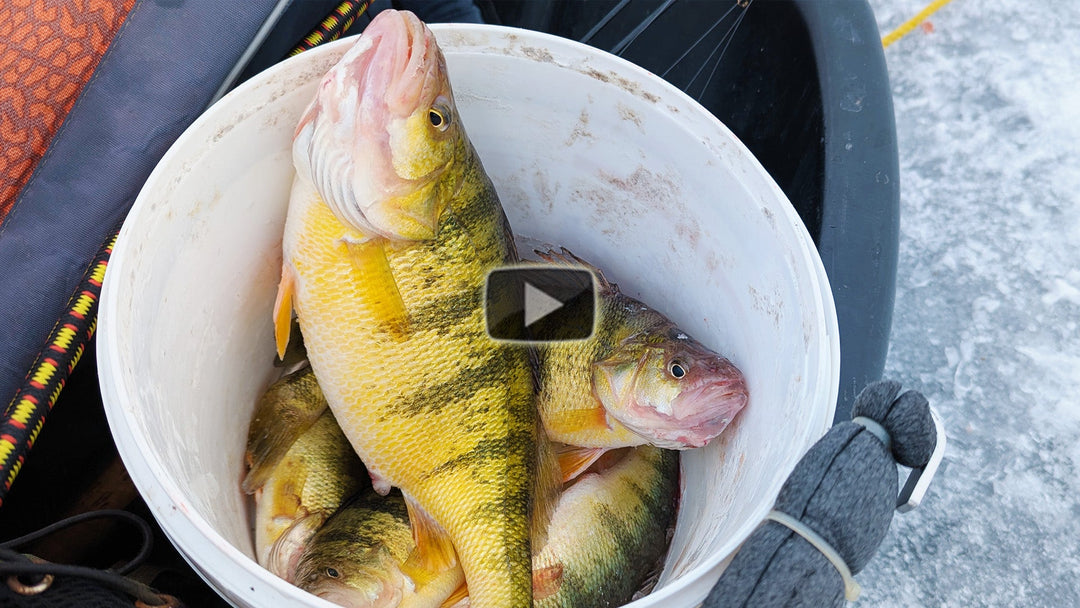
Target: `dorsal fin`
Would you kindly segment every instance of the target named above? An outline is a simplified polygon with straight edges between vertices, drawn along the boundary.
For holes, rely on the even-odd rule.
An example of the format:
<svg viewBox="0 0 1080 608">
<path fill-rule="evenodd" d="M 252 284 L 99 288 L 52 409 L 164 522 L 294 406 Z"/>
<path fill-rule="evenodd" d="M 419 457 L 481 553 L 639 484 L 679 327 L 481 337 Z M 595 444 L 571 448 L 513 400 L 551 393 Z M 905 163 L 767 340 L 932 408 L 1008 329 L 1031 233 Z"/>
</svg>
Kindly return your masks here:
<svg viewBox="0 0 1080 608">
<path fill-rule="evenodd" d="M 553 248 L 545 251 L 537 249 L 533 252 L 544 261 L 552 264 L 576 267 L 582 267 L 592 272 L 596 278 L 600 292 L 614 294 L 619 292 L 618 285 L 608 280 L 601 269 L 577 256 L 565 247 L 561 247 L 557 253 Z"/>
</svg>

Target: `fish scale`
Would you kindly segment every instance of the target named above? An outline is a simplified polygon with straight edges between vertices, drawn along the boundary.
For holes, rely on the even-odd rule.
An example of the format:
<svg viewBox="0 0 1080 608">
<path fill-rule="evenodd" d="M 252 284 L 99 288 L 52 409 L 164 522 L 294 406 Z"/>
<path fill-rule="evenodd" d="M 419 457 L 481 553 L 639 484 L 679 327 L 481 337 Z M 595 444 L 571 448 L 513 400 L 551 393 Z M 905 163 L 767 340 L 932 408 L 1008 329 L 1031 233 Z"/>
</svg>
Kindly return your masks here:
<svg viewBox="0 0 1080 608">
<path fill-rule="evenodd" d="M 256 554 L 260 564 L 287 580 L 291 577 L 290 569 L 296 553 L 301 550 L 308 535 L 340 505 L 344 499 L 359 488 L 363 468 L 329 412 L 308 368 L 286 377 L 273 385 L 259 404 L 251 429 L 247 453 L 257 483 L 251 490 L 256 495 L 255 520 Z M 280 438 L 284 453 L 261 449 L 259 438 L 267 436 Z M 289 414 L 304 409 L 318 416 L 313 423 L 305 424 L 306 420 Z M 299 390 L 290 390 L 304 384 Z"/>
<path fill-rule="evenodd" d="M 610 469 L 599 474 L 588 474 L 565 492 L 557 508 L 548 540 L 534 559 L 534 569 L 541 570 L 557 566 L 562 579 L 552 594 L 535 601 L 535 608 L 588 608 L 620 605 L 629 601 L 650 573 L 660 566 L 668 544 L 669 526 L 673 524 L 677 507 L 679 478 L 677 452 L 646 446 L 635 447 Z"/>
<path fill-rule="evenodd" d="M 533 560 L 534 608 L 603 608 L 624 605 L 636 595 L 651 590 L 650 582 L 660 570 L 677 508 L 679 479 L 678 452 L 645 446 L 612 452 L 567 489 L 558 500 L 550 521 L 550 532 L 545 542 L 537 542 L 538 551 Z M 401 564 L 412 543 L 402 497 L 396 491 L 383 498 L 368 491 L 345 507 L 311 540 L 298 565 L 298 585 L 348 606 L 395 606 L 401 585 Z M 372 554 L 369 548 L 386 545 L 385 554 Z M 470 606 L 469 599 L 450 604 L 455 608 Z M 363 601 L 348 600 L 362 592 L 366 594 Z M 333 570 L 333 581 L 324 573 Z"/>
<path fill-rule="evenodd" d="M 598 280 L 595 332 L 588 340 L 546 343 L 537 349 L 539 364 L 537 405 L 549 438 L 575 448 L 566 453 L 567 470 L 571 473 L 607 449 L 647 444 L 673 449 L 700 447 L 722 432 L 747 402 L 746 384 L 741 372 L 730 361 L 687 335 L 663 314 L 624 294 L 599 271 L 564 248 L 560 251 L 535 252 L 544 260 L 558 265 L 591 269 Z"/>
<path fill-rule="evenodd" d="M 374 307 L 365 302 L 359 273 L 348 256 L 348 240 L 366 238 L 340 222 L 305 179 L 296 179 L 285 239 L 286 263 L 295 274 L 294 302 L 312 366 L 334 413 L 357 453 L 372 472 L 413 498 L 445 530 L 453 542 L 472 591 L 474 607 L 530 605 L 531 567 L 529 537 L 532 481 L 536 475 L 537 415 L 532 400 L 531 372 L 524 348 L 493 342 L 486 334 L 482 307 L 476 306 L 488 270 L 515 258 L 500 205 L 475 153 L 470 150 L 457 197 L 452 198 L 436 239 L 384 247 L 407 312 L 407 329 L 400 335 L 382 323 Z M 434 323 L 432 311 L 447 310 L 443 323 Z M 440 268 L 439 274 L 421 272 L 425 268 Z"/>
</svg>

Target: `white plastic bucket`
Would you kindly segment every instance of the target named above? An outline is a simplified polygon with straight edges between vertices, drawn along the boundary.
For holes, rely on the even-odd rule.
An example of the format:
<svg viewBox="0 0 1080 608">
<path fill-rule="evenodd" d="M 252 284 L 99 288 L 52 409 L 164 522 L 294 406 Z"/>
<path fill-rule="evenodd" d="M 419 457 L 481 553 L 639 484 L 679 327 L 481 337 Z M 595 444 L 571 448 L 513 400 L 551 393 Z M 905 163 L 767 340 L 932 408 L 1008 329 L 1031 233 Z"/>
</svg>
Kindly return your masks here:
<svg viewBox="0 0 1080 608">
<path fill-rule="evenodd" d="M 811 239 L 788 201 L 747 149 L 711 114 L 663 80 L 627 62 L 578 43 L 538 33 L 492 26 L 433 25 L 446 56 L 463 121 L 497 187 L 516 233 L 564 246 L 599 266 L 627 292 L 663 311 L 692 335 L 730 357 L 747 375 L 751 403 L 719 441 L 683 455 L 683 492 L 675 536 L 658 589 L 633 606 L 693 606 L 703 599 L 733 552 L 763 518 L 797 459 L 829 427 L 838 391 L 839 347 L 835 312 L 826 276 Z M 271 311 L 280 270 L 280 242 L 292 175 L 290 144 L 294 126 L 321 76 L 352 43 L 346 40 L 306 52 L 261 74 L 222 99 L 184 133 L 158 165 L 136 201 L 112 255 L 101 302 L 98 351 L 101 383 L 109 424 L 132 479 L 169 538 L 209 583 L 238 607 L 331 606 L 269 574 L 254 562 L 250 509 L 240 487 L 246 430 L 255 400 L 274 377 Z"/>
</svg>

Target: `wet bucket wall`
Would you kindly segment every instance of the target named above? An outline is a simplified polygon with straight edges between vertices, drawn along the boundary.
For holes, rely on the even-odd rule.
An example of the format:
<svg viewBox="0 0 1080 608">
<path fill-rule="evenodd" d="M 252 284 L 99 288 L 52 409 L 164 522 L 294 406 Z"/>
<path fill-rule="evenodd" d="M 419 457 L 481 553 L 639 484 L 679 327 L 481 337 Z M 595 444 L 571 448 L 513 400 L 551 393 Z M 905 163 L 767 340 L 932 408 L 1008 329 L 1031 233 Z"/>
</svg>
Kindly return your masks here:
<svg viewBox="0 0 1080 608">
<path fill-rule="evenodd" d="M 724 436 L 705 448 L 682 454 L 682 501 L 675 535 L 658 588 L 633 606 L 693 606 L 705 596 L 729 556 L 762 519 L 797 459 L 830 425 L 838 392 L 839 350 L 835 311 L 825 273 L 812 242 L 791 205 L 746 148 L 707 111 L 666 83 L 629 63 L 568 40 L 533 32 L 491 26 L 433 25 L 444 51 L 464 124 L 499 192 L 516 234 L 564 246 L 599 266 L 628 293 L 654 305 L 703 342 L 728 356 L 745 372 L 752 401 Z M 240 492 L 246 429 L 256 398 L 274 378 L 271 314 L 280 268 L 280 242 L 292 176 L 290 136 L 320 77 L 352 43 L 346 40 L 304 53 L 259 75 L 218 102 L 178 140 L 145 184 L 115 247 L 101 302 L 98 352 L 102 390 L 110 426 L 129 473 L 165 532 L 206 580 L 237 606 L 330 605 L 272 576 L 254 561 L 249 499 Z"/>
</svg>

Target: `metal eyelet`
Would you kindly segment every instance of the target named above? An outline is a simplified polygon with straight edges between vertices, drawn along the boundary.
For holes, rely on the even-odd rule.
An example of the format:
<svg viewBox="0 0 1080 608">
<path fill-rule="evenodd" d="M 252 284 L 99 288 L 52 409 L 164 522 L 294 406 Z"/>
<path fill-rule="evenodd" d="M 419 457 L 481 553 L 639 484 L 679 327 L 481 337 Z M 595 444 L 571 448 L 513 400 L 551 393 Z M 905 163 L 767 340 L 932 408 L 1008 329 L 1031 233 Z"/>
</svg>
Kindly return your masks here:
<svg viewBox="0 0 1080 608">
<path fill-rule="evenodd" d="M 54 576 L 50 574 L 42 575 L 41 580 L 34 584 L 28 584 L 21 580 L 18 575 L 12 575 L 7 578 L 7 584 L 10 589 L 16 593 L 25 596 L 33 596 L 38 595 L 50 588 L 54 580 Z"/>
</svg>

